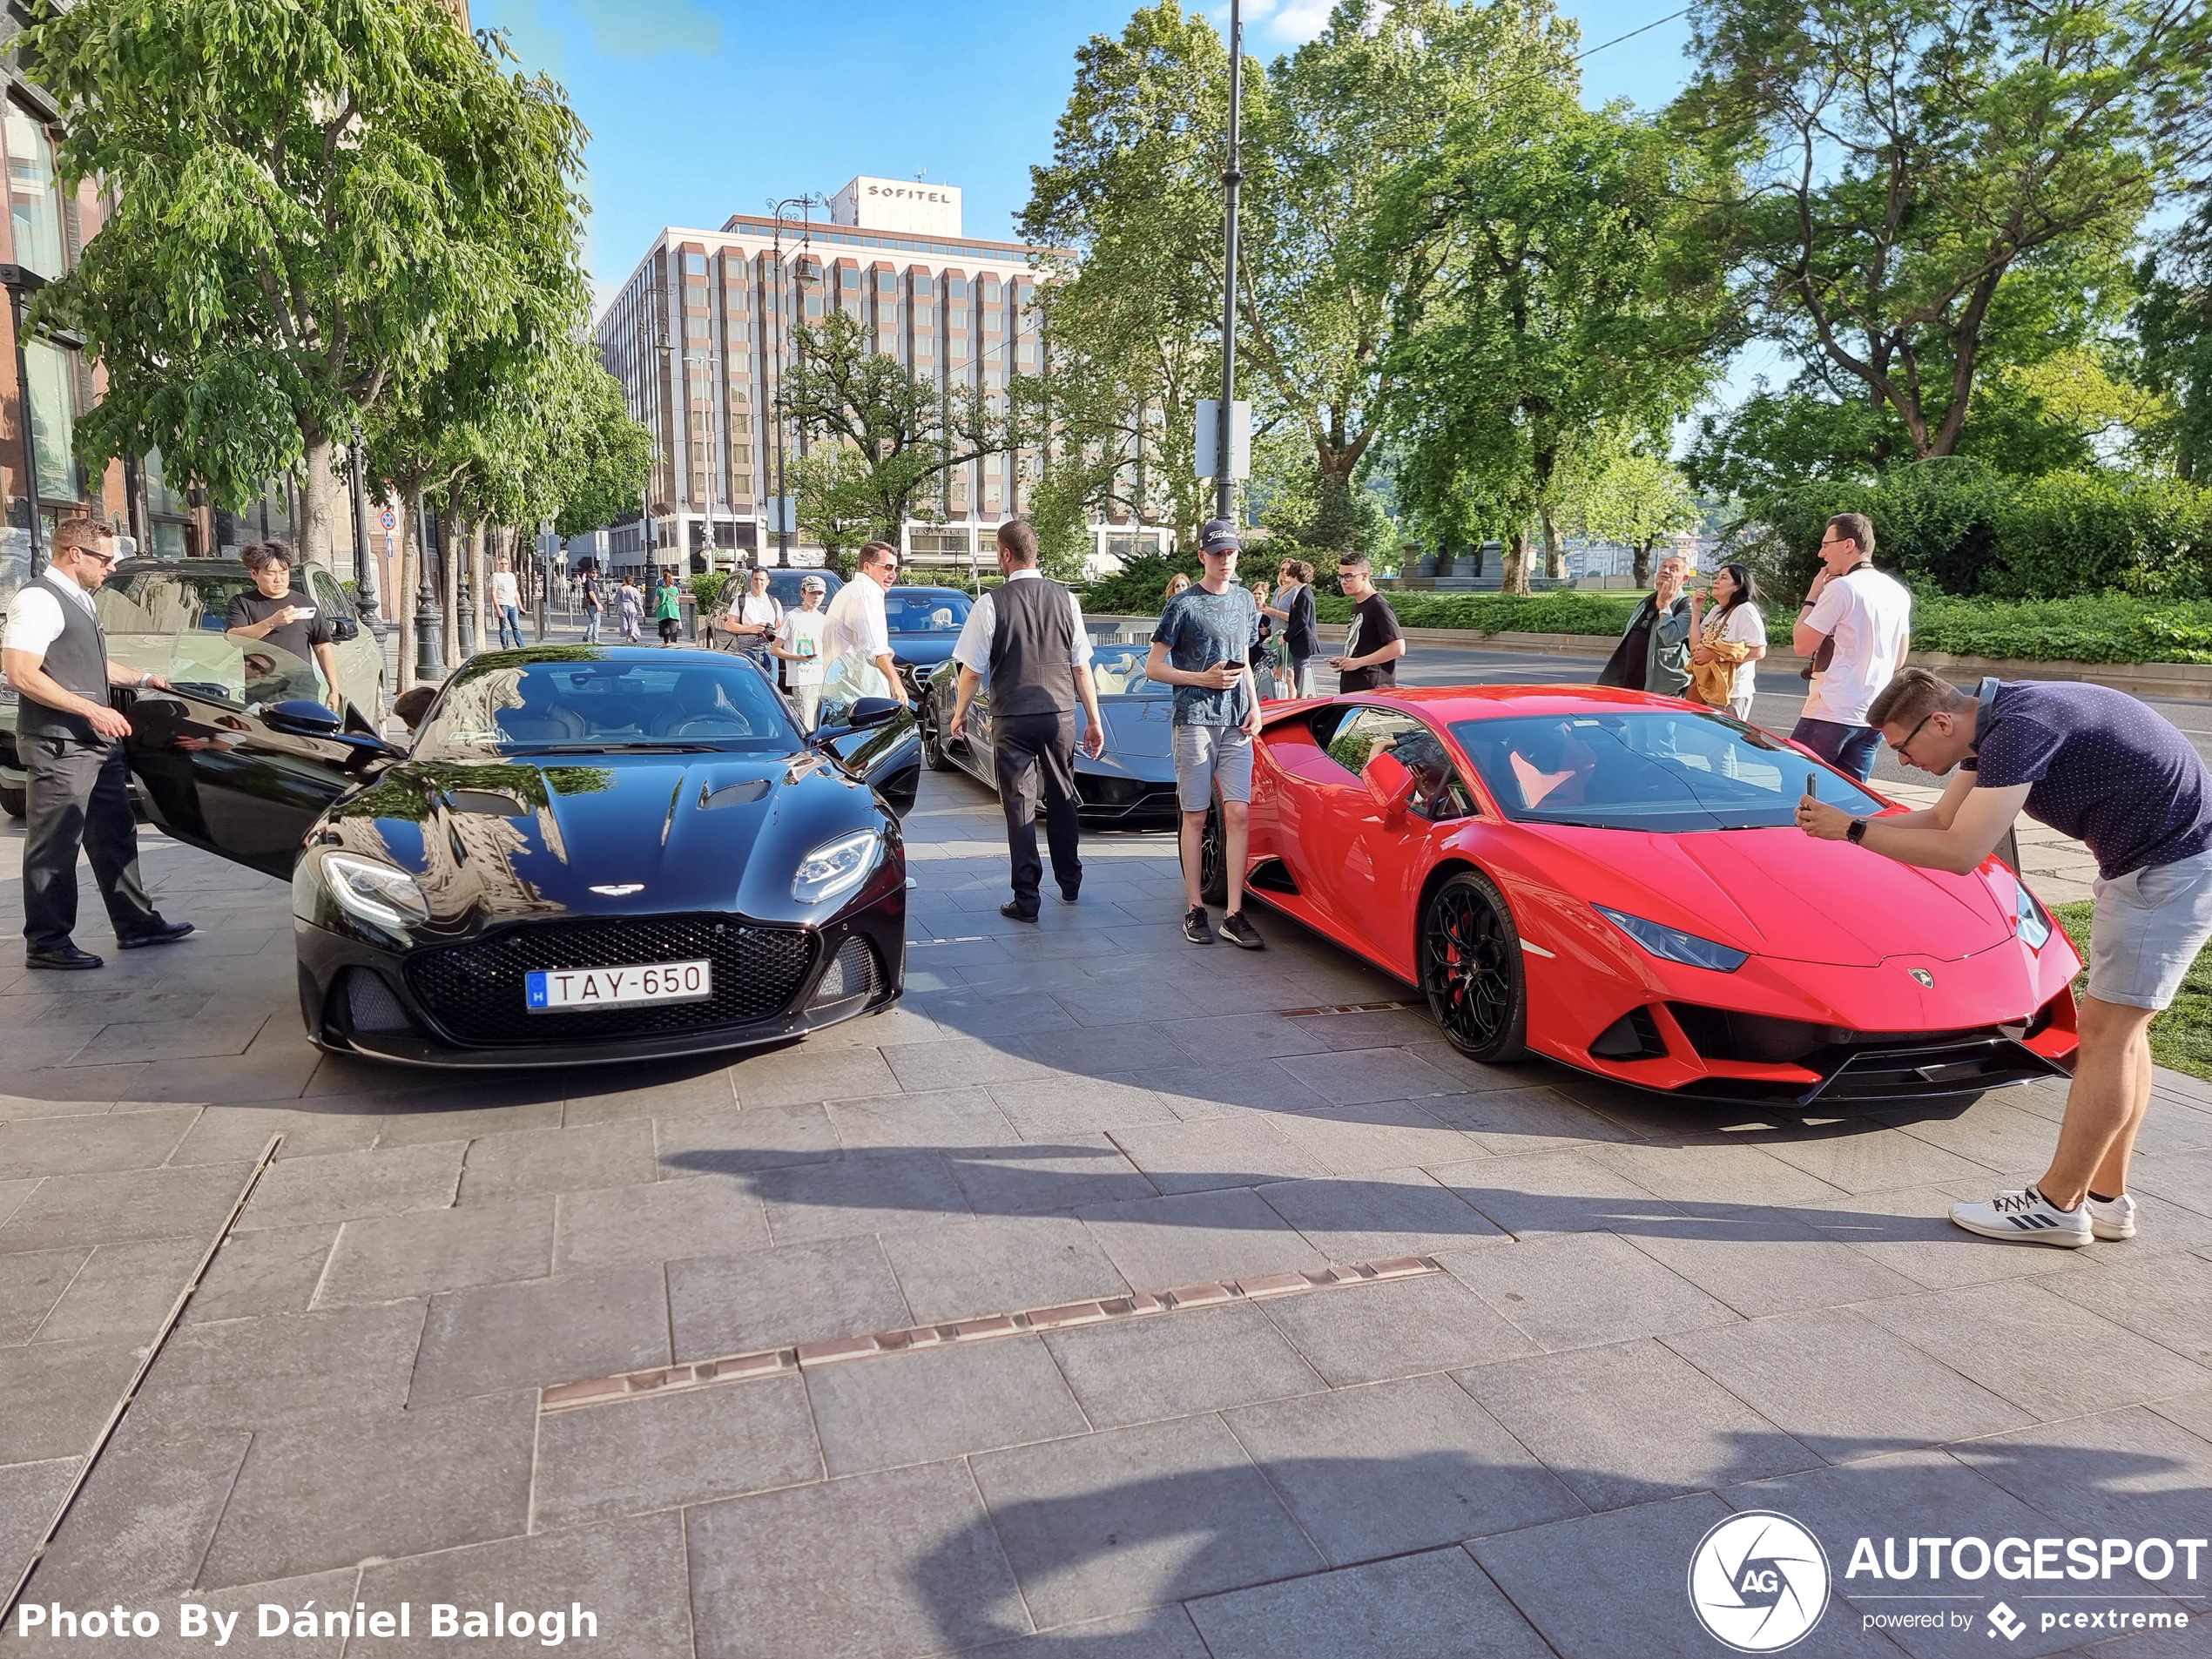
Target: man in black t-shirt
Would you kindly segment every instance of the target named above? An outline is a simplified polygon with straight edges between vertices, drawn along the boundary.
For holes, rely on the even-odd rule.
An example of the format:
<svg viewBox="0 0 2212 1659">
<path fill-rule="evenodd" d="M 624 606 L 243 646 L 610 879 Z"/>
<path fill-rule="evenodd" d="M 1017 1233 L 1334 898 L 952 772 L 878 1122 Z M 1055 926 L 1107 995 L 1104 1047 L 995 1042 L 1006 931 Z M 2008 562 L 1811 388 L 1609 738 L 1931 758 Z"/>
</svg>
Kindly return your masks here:
<svg viewBox="0 0 2212 1659">
<path fill-rule="evenodd" d="M 1339 559 L 1338 572 L 1341 589 L 1356 604 L 1344 653 L 1330 660 L 1330 666 L 1340 674 L 1339 693 L 1371 691 L 1395 685 L 1395 662 L 1406 652 L 1403 630 L 1387 601 L 1373 588 L 1370 562 L 1366 554 L 1353 554 Z"/>
<path fill-rule="evenodd" d="M 234 595 L 226 611 L 226 626 L 230 637 L 241 640 L 264 640 L 303 662 L 312 661 L 319 666 L 327 688 L 327 700 L 334 708 L 338 705 L 338 670 L 330 622 L 306 596 L 291 589 L 292 551 L 285 543 L 274 540 L 244 548 L 240 556 L 256 582 L 256 592 Z"/>
</svg>

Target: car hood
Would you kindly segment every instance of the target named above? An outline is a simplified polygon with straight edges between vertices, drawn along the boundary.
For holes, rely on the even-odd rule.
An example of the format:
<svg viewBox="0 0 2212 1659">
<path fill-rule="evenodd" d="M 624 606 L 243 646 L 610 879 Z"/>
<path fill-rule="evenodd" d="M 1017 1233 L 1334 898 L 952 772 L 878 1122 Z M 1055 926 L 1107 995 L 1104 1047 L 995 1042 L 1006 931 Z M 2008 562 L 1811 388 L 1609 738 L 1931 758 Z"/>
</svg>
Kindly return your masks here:
<svg viewBox="0 0 2212 1659">
<path fill-rule="evenodd" d="M 870 790 L 819 757 L 800 752 L 778 758 L 713 753 L 562 757 L 475 764 L 403 762 L 334 807 L 325 826 L 331 840 L 408 870 L 430 901 L 434 930 L 470 931 L 507 921 L 570 914 L 606 916 L 732 910 L 765 920 L 825 921 L 823 914 L 792 900 L 790 888 L 798 861 L 825 842 L 869 827 L 896 835 Z"/>
<path fill-rule="evenodd" d="M 1522 827 L 1556 851 L 1555 874 L 1567 892 L 1776 960 L 1844 966 L 1871 966 L 1903 955 L 1953 961 L 1993 948 L 2013 936 L 2014 917 L 1979 873 L 1953 874 L 1902 865 L 1850 844 L 1814 840 L 1793 827 L 1689 833 L 1659 833 L 1524 824 Z"/>
<path fill-rule="evenodd" d="M 1107 756 L 1125 760 L 1172 760 L 1172 701 L 1165 698 L 1103 697 L 1099 699 L 1101 718 L 1107 730 Z"/>
<path fill-rule="evenodd" d="M 926 667 L 939 665 L 948 659 L 959 639 L 958 631 L 942 632 L 902 633 L 890 637 L 894 661 L 909 663 Z"/>
</svg>

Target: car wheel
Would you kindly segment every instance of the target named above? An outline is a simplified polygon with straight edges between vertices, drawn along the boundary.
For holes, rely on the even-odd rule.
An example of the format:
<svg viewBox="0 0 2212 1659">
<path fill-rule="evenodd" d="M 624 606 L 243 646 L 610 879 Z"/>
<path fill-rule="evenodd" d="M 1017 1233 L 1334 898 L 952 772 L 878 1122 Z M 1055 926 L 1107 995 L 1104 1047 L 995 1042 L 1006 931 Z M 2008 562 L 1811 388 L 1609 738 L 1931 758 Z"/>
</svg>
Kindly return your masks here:
<svg viewBox="0 0 2212 1659">
<path fill-rule="evenodd" d="M 0 810 L 11 819 L 22 819 L 27 816 L 27 789 L 0 786 Z"/>
<path fill-rule="evenodd" d="M 1492 881 L 1471 870 L 1452 877 L 1432 897 L 1422 921 L 1420 945 L 1420 981 L 1434 1018 L 1455 1049 L 1472 1058 L 1497 1064 L 1518 1059 L 1526 1052 L 1527 998 L 1521 948 L 1507 905 Z"/>
<path fill-rule="evenodd" d="M 1201 896 L 1207 904 L 1220 906 L 1227 903 L 1227 860 L 1221 802 L 1217 796 L 1210 806 L 1202 833 L 1199 875 Z"/>
<path fill-rule="evenodd" d="M 924 761 L 931 771 L 943 772 L 955 770 L 954 764 L 946 753 L 937 732 L 934 718 L 924 718 L 918 722 Z"/>
</svg>

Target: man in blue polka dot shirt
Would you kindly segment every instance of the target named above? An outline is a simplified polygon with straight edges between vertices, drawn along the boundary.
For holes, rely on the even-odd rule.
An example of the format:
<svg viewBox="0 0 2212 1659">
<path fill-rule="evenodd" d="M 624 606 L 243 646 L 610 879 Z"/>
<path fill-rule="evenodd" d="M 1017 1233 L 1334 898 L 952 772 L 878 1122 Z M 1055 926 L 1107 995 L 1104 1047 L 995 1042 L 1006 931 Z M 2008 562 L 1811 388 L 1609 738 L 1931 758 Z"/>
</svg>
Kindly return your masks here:
<svg viewBox="0 0 2212 1659">
<path fill-rule="evenodd" d="M 1952 1221 L 1974 1233 L 2009 1241 L 2070 1245 L 2134 1237 L 2135 1204 L 2126 1190 L 2130 1157 L 2149 1103 L 2154 1072 L 2147 1031 L 2154 1014 L 2169 1005 L 2212 930 L 2212 776 L 2184 733 L 2143 703 L 2118 691 L 2084 684 L 1984 681 L 1971 695 L 1920 667 L 1897 673 L 1866 713 L 1900 762 L 1952 779 L 1932 808 L 1864 820 L 1806 797 L 1797 815 L 1808 834 L 1852 840 L 1879 854 L 1920 867 L 1970 872 L 1993 851 L 2020 812 L 2083 842 L 2098 862 L 2089 981 L 2079 1007 L 2079 1049 L 2057 1149 L 2044 1177 L 2032 1187 L 1952 1207 Z"/>
</svg>

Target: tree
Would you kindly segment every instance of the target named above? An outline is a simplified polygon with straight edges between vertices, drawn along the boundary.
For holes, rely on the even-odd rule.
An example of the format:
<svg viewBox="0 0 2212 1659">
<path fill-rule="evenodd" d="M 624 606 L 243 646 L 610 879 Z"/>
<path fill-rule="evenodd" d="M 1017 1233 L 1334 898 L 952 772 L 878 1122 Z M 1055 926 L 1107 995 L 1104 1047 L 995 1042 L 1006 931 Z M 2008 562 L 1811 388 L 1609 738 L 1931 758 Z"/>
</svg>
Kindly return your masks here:
<svg viewBox="0 0 2212 1659">
<path fill-rule="evenodd" d="M 880 520 L 880 502 L 871 487 L 871 469 L 856 449 L 840 442 L 817 442 L 792 464 L 797 523 L 803 534 L 823 548 L 829 564 L 842 578 L 849 580 L 855 575 L 854 556 L 860 546 L 872 538 L 896 541 L 899 529 L 894 522 L 886 529 Z"/>
<path fill-rule="evenodd" d="M 1714 199 L 1705 226 L 1735 263 L 1741 303 L 1756 325 L 1849 397 L 1894 415 L 1912 457 L 1957 454 L 1967 431 L 1987 337 L 2038 282 L 2080 290 L 2083 275 L 2116 271 L 2161 186 L 2207 152 L 2212 11 L 2143 0 L 1993 0 L 1971 5 L 1929 0 L 1842 0 L 1811 9 L 1794 0 L 1716 0 L 1694 15 L 1696 75 L 1675 107 L 1677 122 L 1742 170 L 1746 186 Z"/>
<path fill-rule="evenodd" d="M 104 399 L 77 424 L 78 447 L 90 464 L 158 447 L 171 469 L 201 479 L 224 501 L 249 499 L 268 477 L 297 469 L 303 477 L 303 552 L 329 556 L 336 457 L 353 429 L 438 372 L 454 352 L 516 326 L 533 311 L 525 291 L 558 273 L 549 309 L 565 317 L 583 292 L 577 260 L 583 129 L 550 80 L 502 72 L 497 37 L 470 39 L 436 0 L 83 0 L 44 12 L 21 43 L 66 114 L 57 166 L 69 181 L 98 179 L 115 206 L 75 268 L 39 296 L 39 316 L 77 330 L 109 377 Z"/>
<path fill-rule="evenodd" d="M 2140 273 L 2142 290 L 2134 317 L 2141 347 L 2141 377 L 2146 387 L 2167 398 L 2173 410 L 2161 435 L 2170 449 L 2175 471 L 2184 481 L 2212 477 L 2212 201 L 2209 201 L 2160 252 L 2146 257 Z"/>
<path fill-rule="evenodd" d="M 1703 512 L 1677 467 L 1661 456 L 1633 451 L 1615 456 L 1589 476 L 1571 485 L 1565 501 L 1568 522 L 1586 535 L 1632 549 L 1633 578 L 1638 588 L 1649 583 L 1652 546 L 1662 536 L 1698 524 Z"/>
</svg>

